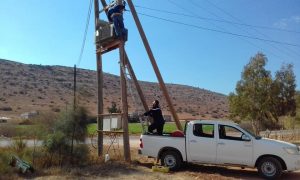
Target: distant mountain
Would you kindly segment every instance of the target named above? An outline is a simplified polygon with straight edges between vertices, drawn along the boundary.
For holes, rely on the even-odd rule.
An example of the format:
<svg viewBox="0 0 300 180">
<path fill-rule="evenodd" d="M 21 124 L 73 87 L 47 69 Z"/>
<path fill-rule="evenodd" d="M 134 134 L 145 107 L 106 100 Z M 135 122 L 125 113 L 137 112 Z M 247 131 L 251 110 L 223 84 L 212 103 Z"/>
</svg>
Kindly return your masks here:
<svg viewBox="0 0 300 180">
<path fill-rule="evenodd" d="M 0 59 L 0 116 L 19 117 L 22 113 L 34 111 L 50 111 L 58 112 L 63 111 L 67 108 L 71 108 L 73 101 L 73 68 L 69 67 L 55 66 L 29 65 L 11 61 Z M 227 96 L 203 89 L 184 85 L 170 84 L 166 84 L 168 90 L 180 119 L 197 118 L 208 119 L 215 118 L 219 119 L 228 116 L 228 101 Z M 77 83 L 78 95 L 78 100 L 81 105 L 87 107 L 92 114 L 96 115 L 97 101 L 96 93 L 97 87 L 96 72 L 91 70 L 78 69 Z M 112 102 L 116 102 L 119 108 L 121 103 L 120 82 L 120 77 L 115 75 L 104 73 L 104 102 L 105 112 Z M 162 109 L 164 114 L 170 114 L 168 108 L 157 83 L 139 81 L 149 106 L 154 99 L 160 100 Z M 130 83 L 131 88 L 128 90 L 129 113 L 136 111 L 136 105 L 141 111 L 141 102 L 135 103 L 130 93 L 130 89 L 132 89 L 133 94 L 137 94 L 134 88 L 134 84 Z"/>
</svg>

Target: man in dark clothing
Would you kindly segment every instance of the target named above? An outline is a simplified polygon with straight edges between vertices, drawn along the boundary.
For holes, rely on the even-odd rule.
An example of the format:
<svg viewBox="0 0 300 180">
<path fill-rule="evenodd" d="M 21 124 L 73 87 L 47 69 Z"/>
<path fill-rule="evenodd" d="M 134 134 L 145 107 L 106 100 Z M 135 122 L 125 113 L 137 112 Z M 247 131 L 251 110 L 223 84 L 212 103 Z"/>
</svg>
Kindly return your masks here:
<svg viewBox="0 0 300 180">
<path fill-rule="evenodd" d="M 153 102 L 152 109 L 147 112 L 144 113 L 145 116 L 149 116 L 153 118 L 153 122 L 148 128 L 148 132 L 153 133 L 153 130 L 156 129 L 158 135 L 162 135 L 163 133 L 163 128 L 165 121 L 162 115 L 162 112 L 159 105 L 159 101 L 157 100 L 156 100 Z"/>
</svg>

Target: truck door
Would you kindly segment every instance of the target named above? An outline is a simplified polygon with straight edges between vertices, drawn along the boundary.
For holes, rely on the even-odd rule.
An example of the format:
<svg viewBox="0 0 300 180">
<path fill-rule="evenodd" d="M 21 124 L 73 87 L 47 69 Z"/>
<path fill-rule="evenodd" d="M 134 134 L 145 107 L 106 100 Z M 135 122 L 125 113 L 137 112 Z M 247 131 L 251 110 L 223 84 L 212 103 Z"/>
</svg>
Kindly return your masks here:
<svg viewBox="0 0 300 180">
<path fill-rule="evenodd" d="M 197 123 L 199 124 L 194 124 L 192 128 L 192 133 L 190 130 L 187 143 L 188 149 L 188 153 L 189 161 L 192 162 L 211 163 L 215 163 L 216 159 L 216 142 L 214 124 L 205 124 Z"/>
<path fill-rule="evenodd" d="M 232 126 L 226 125 L 218 125 L 218 132 L 219 136 L 217 146 L 217 164 L 226 164 L 247 165 L 251 165 L 252 162 L 253 150 L 252 140 L 246 135 L 243 132 Z"/>
</svg>

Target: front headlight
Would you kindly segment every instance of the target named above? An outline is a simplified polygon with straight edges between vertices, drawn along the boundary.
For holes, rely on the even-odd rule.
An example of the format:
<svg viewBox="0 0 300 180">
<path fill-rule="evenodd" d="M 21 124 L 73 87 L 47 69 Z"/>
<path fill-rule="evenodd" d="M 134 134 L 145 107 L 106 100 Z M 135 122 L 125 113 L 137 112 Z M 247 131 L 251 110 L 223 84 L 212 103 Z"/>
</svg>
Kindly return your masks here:
<svg viewBox="0 0 300 180">
<path fill-rule="evenodd" d="M 296 147 L 285 147 L 283 148 L 288 154 L 297 155 L 299 154 L 298 148 Z"/>
</svg>

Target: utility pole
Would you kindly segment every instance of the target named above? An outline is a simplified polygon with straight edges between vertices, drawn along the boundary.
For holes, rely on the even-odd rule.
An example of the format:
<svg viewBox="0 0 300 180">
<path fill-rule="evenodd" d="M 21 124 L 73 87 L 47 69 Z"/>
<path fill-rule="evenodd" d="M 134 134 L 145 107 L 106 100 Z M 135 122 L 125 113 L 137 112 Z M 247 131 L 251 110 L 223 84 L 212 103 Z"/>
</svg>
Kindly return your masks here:
<svg viewBox="0 0 300 180">
<path fill-rule="evenodd" d="M 146 36 L 141 24 L 134 6 L 131 0 L 127 0 L 130 10 L 132 14 L 137 27 L 144 45 L 150 60 L 156 75 L 159 82 L 159 84 L 164 96 L 169 107 L 176 124 L 177 128 L 180 130 L 182 130 L 182 126 L 181 125 L 178 117 L 176 113 L 175 109 L 173 105 L 162 77 L 160 72 L 153 54 Z"/>
<path fill-rule="evenodd" d="M 136 77 L 133 69 L 131 65 L 130 61 L 128 57 L 125 49 L 124 48 L 125 56 L 125 62 L 128 68 L 130 75 L 131 76 L 137 90 L 137 91 L 142 103 L 145 110 L 145 111 L 149 111 L 149 107 L 148 106 L 144 95 L 140 86 Z M 106 8 L 107 4 L 105 0 L 101 0 L 101 2 L 104 8 L 105 6 Z M 108 13 L 106 12 L 105 12 L 106 14 Z"/>
<path fill-rule="evenodd" d="M 129 134 L 128 129 L 128 110 L 127 93 L 127 89 L 125 75 L 126 77 L 125 66 L 125 62 L 126 64 L 125 57 L 125 50 L 124 48 L 125 44 L 123 41 L 120 45 L 119 49 L 120 59 L 120 71 L 121 87 L 121 91 L 122 107 L 122 111 L 123 129 L 124 133 L 123 135 L 123 139 L 124 153 L 125 161 L 129 162 L 131 161 L 130 152 Z"/>
<path fill-rule="evenodd" d="M 102 133 L 103 127 L 103 115 L 102 117 L 103 111 L 103 78 L 102 59 L 101 52 L 97 53 L 96 53 L 97 69 L 97 103 L 97 118 L 98 138 L 98 142 L 97 140 L 98 148 L 98 156 L 102 158 L 103 152 L 103 131 Z M 97 23 L 99 19 L 99 4 L 98 0 L 94 0 L 94 4 L 95 24 L 95 32 L 97 29 Z M 96 52 L 98 52 L 98 49 L 100 49 L 100 45 L 96 45 Z"/>
<path fill-rule="evenodd" d="M 74 90 L 73 88 L 74 94 L 74 100 L 73 98 L 74 102 L 74 108 L 73 106 L 75 112 L 76 107 L 76 78 L 77 74 L 76 69 L 76 65 L 74 65 Z"/>
</svg>

